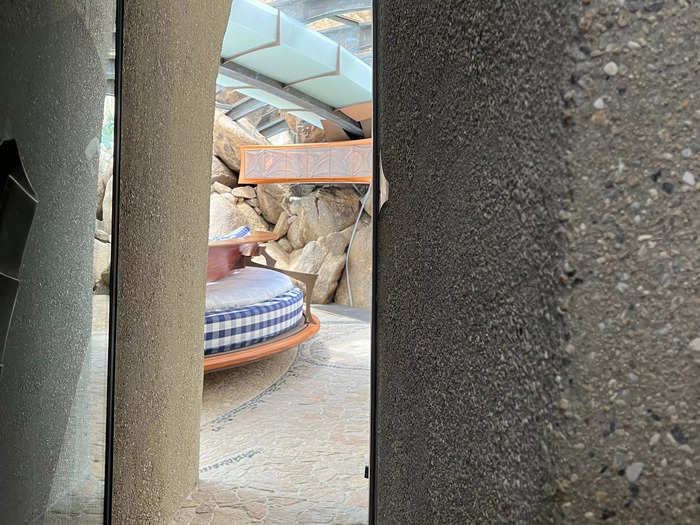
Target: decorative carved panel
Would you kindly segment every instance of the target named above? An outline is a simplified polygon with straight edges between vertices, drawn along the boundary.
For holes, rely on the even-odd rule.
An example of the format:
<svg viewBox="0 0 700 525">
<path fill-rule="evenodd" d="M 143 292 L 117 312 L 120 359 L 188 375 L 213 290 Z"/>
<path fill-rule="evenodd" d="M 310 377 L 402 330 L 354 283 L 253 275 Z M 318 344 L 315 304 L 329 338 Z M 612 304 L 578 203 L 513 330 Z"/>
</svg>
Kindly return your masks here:
<svg viewBox="0 0 700 525">
<path fill-rule="evenodd" d="M 277 146 L 268 146 L 250 145 L 241 147 L 241 166 L 238 183 L 249 184 L 291 182 L 334 183 L 340 182 L 359 183 L 370 183 L 372 175 L 372 139 L 324 143 L 296 144 Z"/>
</svg>

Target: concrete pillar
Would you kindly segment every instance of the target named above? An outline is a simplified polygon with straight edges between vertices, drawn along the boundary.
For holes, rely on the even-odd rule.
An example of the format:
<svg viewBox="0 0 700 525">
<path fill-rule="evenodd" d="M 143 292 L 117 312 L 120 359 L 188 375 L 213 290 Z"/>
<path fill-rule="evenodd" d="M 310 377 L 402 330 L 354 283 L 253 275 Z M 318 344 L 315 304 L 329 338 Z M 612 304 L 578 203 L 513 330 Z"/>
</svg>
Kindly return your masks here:
<svg viewBox="0 0 700 525">
<path fill-rule="evenodd" d="M 560 346 L 563 324 L 556 310 L 557 275 L 562 251 L 556 212 L 559 182 L 563 169 L 562 136 L 558 106 L 562 17 L 553 2 L 539 1 L 504 5 L 489 0 L 468 2 L 466 6 L 390 0 L 379 4 L 379 52 L 378 135 L 384 171 L 390 185 L 390 199 L 380 214 L 378 227 L 377 318 L 378 379 L 376 513 L 379 523 L 446 523 L 530 521 L 541 512 L 543 487 L 548 480 L 549 440 L 545 428 L 556 410 L 553 351 Z"/>
<path fill-rule="evenodd" d="M 97 183 L 97 159 L 94 153 L 101 127 L 105 84 L 100 43 L 109 37 L 113 23 L 109 2 L 93 1 L 82 2 L 82 12 L 73 1 L 59 0 L 50 3 L 34 1 L 20 3 L 2 2 L 0 61 L 0 141 L 15 139 L 25 170 L 39 202 L 27 242 L 19 278 L 19 287 L 3 360 L 4 367 L 0 383 L 0 523 L 37 523 L 48 507 L 84 481 L 88 459 L 88 399 L 86 375 L 89 357 L 92 289 L 92 256 Z M 7 238 L 0 240 L 0 253 L 5 254 Z"/>
<path fill-rule="evenodd" d="M 221 43 L 229 12 L 230 0 L 186 2 L 126 0 L 124 16 L 124 48 L 120 176 L 115 438 L 113 509 L 115 523 L 166 523 L 197 480 L 199 445 L 199 412 L 201 403 L 204 294 L 208 216 L 209 174 L 211 161 L 215 82 Z"/>
<path fill-rule="evenodd" d="M 377 4 L 379 145 L 391 196 L 377 223 L 377 414 L 375 494 L 377 523 L 579 523 L 585 520 L 618 520 L 622 522 L 697 522 L 700 518 L 697 451 L 700 446 L 700 357 L 698 241 L 700 158 L 696 50 L 700 7 L 689 2 L 529 1 L 422 2 L 390 0 Z"/>
</svg>

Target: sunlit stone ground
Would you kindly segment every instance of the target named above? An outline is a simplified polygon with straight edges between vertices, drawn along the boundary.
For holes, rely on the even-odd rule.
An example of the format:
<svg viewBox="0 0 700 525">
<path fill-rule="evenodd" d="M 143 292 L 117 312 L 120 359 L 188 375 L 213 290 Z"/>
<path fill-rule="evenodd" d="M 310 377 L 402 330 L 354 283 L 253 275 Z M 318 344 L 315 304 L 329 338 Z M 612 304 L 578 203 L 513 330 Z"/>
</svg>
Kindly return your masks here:
<svg viewBox="0 0 700 525">
<path fill-rule="evenodd" d="M 288 368 L 261 392 L 246 400 L 242 399 L 238 381 L 245 368 L 208 375 L 205 380 L 202 414 L 200 454 L 200 485 L 175 518 L 174 523 L 209 524 L 261 523 L 278 524 L 332 523 L 341 524 L 367 524 L 368 504 L 368 481 L 363 477 L 369 454 L 370 332 L 367 312 L 331 306 L 315 310 L 322 324 L 319 334 L 302 345 Z"/>
</svg>

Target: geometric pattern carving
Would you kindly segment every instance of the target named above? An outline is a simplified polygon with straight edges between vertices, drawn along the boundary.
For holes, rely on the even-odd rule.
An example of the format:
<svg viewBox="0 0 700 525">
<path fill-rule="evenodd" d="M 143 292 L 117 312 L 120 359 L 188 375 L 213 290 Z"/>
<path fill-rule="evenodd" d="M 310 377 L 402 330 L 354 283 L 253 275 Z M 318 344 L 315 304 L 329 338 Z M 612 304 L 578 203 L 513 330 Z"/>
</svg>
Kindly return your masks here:
<svg viewBox="0 0 700 525">
<path fill-rule="evenodd" d="M 317 183 L 370 183 L 372 176 L 372 138 L 359 140 L 323 143 L 292 144 L 279 146 L 265 145 L 251 145 L 241 146 L 241 165 L 238 182 L 242 184 L 281 183 L 300 183 L 304 182 Z"/>
</svg>

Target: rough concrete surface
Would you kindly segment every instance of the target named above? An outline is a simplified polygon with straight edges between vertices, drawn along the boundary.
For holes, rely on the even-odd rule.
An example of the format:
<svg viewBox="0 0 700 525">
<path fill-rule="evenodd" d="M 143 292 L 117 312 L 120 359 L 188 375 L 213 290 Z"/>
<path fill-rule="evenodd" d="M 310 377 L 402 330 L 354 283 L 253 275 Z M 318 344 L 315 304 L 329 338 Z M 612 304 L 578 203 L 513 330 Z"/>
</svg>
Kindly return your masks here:
<svg viewBox="0 0 700 525">
<path fill-rule="evenodd" d="M 378 217 L 377 336 L 378 363 L 376 513 L 378 523 L 458 523 L 535 522 L 552 507 L 545 487 L 551 479 L 553 424 L 558 418 L 555 376 L 559 365 L 557 354 L 563 335 L 563 322 L 556 305 L 563 242 L 556 216 L 564 174 L 559 84 L 563 68 L 564 1 L 501 1 L 429 2 L 387 0 L 376 5 L 379 36 L 378 138 L 390 197 Z"/>
<path fill-rule="evenodd" d="M 700 296 L 699 250 L 700 108 L 700 5 L 686 0 L 585 0 L 564 2 L 390 2 L 379 4 L 379 139 L 385 176 L 390 182 L 390 200 L 379 217 L 377 292 L 378 311 L 377 516 L 379 523 L 579 522 L 644 523 L 700 523 Z M 440 213 L 421 213 L 426 194 Z"/>
<path fill-rule="evenodd" d="M 0 72 L 0 141 L 16 138 L 25 169 L 39 200 L 20 272 L 20 285 L 4 358 L 4 368 L 0 382 L 0 523 L 29 523 L 41 519 L 53 490 L 54 498 L 70 491 L 78 484 L 88 453 L 84 424 L 85 390 L 79 378 L 90 340 L 91 266 L 97 184 L 97 157 L 94 153 L 100 136 L 105 85 L 101 59 L 93 41 L 113 26 L 104 2 L 88 0 L 82 4 L 93 20 L 87 25 L 84 14 L 76 11 L 72 1 L 38 2 L 0 2 Z"/>
<path fill-rule="evenodd" d="M 274 384 L 287 372 L 294 361 L 297 353 L 297 347 L 288 350 L 245 365 L 204 375 L 202 405 L 211 408 L 219 406 L 224 407 L 239 406 L 250 400 Z"/>
<path fill-rule="evenodd" d="M 700 523 L 700 380 L 700 196 L 700 56 L 700 4 L 683 0 L 617 2 L 595 0 L 575 3 L 569 19 L 567 54 L 569 62 L 564 85 L 565 118 L 569 131 L 570 199 L 560 217 L 569 238 L 561 308 L 565 310 L 570 336 L 560 377 L 562 409 L 566 418 L 559 435 L 560 450 L 554 496 L 558 509 L 557 520 L 575 524 L 584 521 L 619 523 Z"/>
<path fill-rule="evenodd" d="M 120 193 L 115 434 L 114 523 L 166 523 L 197 480 L 199 417 L 202 388 L 202 354 L 209 183 L 211 160 L 214 86 L 220 48 L 231 1 L 203 2 L 125 1 Z"/>
</svg>

